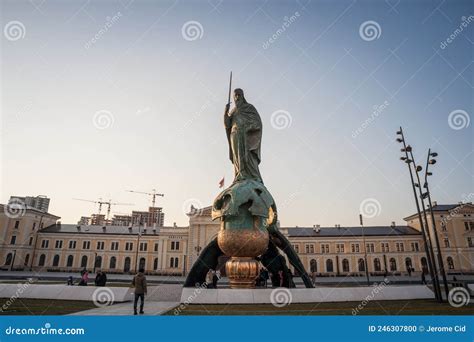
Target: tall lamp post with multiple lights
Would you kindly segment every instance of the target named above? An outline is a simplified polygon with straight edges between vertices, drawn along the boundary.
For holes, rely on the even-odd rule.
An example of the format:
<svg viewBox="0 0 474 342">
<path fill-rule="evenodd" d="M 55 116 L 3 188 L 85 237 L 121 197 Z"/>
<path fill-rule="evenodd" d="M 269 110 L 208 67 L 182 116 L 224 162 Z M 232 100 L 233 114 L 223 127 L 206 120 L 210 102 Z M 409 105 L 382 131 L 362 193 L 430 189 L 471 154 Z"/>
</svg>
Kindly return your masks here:
<svg viewBox="0 0 474 342">
<path fill-rule="evenodd" d="M 398 138 L 396 140 L 404 145 L 400 152 L 406 153 L 400 159 L 406 163 L 408 167 L 413 191 L 419 220 L 422 233 L 429 270 L 434 289 L 435 296 L 438 301 L 442 301 L 441 293 L 438 282 L 434 256 L 428 230 L 427 223 L 422 217 L 416 189 L 416 187 L 420 187 L 419 182 L 419 177 L 418 173 L 422 170 L 421 166 L 417 166 L 414 160 L 411 146 L 406 144 L 406 143 L 402 128 L 400 127 L 399 131 L 397 131 Z M 418 183 L 415 183 L 412 168 L 412 164 L 417 177 Z M 424 205 L 422 200 L 423 208 L 424 210 Z M 425 220 L 426 220 L 426 213 L 425 215 Z"/>
<path fill-rule="evenodd" d="M 437 159 L 433 159 L 439 155 L 435 152 L 431 152 L 429 148 L 426 162 L 424 183 L 423 187 L 426 191 L 422 196 L 423 199 L 428 199 L 428 202 L 432 224 L 433 234 L 435 238 L 437 253 L 438 263 L 443 280 L 443 282 L 446 298 L 449 296 L 449 292 L 446 274 L 444 266 L 444 263 L 441 251 L 438 234 L 437 230 L 433 211 L 433 207 L 428 182 L 428 176 L 432 176 L 432 172 L 428 171 L 430 165 L 434 165 Z"/>
</svg>

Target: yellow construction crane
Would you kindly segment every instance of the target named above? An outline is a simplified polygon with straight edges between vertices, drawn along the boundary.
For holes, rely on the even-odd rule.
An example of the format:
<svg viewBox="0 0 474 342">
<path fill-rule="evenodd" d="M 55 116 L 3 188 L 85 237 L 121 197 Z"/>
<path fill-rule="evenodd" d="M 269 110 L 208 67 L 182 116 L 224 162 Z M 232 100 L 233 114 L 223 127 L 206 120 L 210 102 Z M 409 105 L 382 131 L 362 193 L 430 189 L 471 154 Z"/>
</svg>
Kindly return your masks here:
<svg viewBox="0 0 474 342">
<path fill-rule="evenodd" d="M 144 194 L 147 195 L 152 196 L 152 207 L 155 208 L 156 196 L 164 197 L 164 194 L 158 193 L 157 193 L 155 189 L 154 190 L 153 188 L 151 193 L 138 191 L 130 190 L 125 190 L 128 192 L 136 193 L 140 194 Z"/>
</svg>

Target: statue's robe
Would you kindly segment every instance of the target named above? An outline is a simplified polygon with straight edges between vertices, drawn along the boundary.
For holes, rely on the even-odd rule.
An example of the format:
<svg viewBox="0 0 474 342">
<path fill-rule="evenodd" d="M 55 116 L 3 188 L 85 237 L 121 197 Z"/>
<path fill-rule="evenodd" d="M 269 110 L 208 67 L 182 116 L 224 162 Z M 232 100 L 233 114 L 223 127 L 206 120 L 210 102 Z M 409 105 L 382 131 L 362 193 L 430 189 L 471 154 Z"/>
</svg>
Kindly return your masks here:
<svg viewBox="0 0 474 342">
<path fill-rule="evenodd" d="M 263 183 L 259 169 L 261 154 L 262 125 L 261 119 L 255 107 L 247 102 L 243 102 L 239 107 L 235 107 L 228 115 L 225 115 L 224 120 L 229 146 L 229 157 L 234 166 L 234 182 L 240 181 L 246 179 L 252 179 Z"/>
</svg>

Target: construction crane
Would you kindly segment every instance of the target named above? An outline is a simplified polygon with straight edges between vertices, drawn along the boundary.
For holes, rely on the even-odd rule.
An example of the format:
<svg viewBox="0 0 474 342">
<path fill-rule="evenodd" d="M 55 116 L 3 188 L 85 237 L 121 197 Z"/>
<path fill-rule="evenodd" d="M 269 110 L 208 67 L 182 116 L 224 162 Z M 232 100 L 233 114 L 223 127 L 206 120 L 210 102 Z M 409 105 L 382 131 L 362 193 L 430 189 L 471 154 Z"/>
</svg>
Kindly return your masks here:
<svg viewBox="0 0 474 342">
<path fill-rule="evenodd" d="M 136 193 L 140 194 L 144 194 L 147 195 L 152 196 L 152 207 L 155 208 L 156 196 L 164 197 L 164 194 L 158 193 L 157 193 L 155 189 L 152 189 L 152 193 L 138 191 L 130 190 L 125 190 L 128 192 Z"/>
<path fill-rule="evenodd" d="M 81 199 L 74 198 L 74 200 L 76 200 L 94 203 L 99 204 L 98 211 L 98 215 L 101 215 L 102 205 L 106 205 L 107 207 L 107 212 L 106 219 L 108 222 L 109 218 L 112 204 L 113 205 L 135 205 L 131 203 L 125 203 L 111 202 L 113 201 L 109 199 L 109 201 L 102 201 L 102 198 L 98 198 L 100 199 L 97 201 Z"/>
<path fill-rule="evenodd" d="M 152 191 L 151 193 L 138 191 L 132 190 L 127 190 L 125 191 L 135 193 L 147 195 L 152 197 L 152 208 L 154 209 L 155 208 L 156 198 L 157 196 L 164 197 L 164 194 L 158 193 L 157 194 L 156 189 L 152 189 Z M 151 221 L 153 222 L 154 227 L 156 227 L 157 222 L 156 212 L 153 210 L 152 213 L 152 217 Z"/>
</svg>

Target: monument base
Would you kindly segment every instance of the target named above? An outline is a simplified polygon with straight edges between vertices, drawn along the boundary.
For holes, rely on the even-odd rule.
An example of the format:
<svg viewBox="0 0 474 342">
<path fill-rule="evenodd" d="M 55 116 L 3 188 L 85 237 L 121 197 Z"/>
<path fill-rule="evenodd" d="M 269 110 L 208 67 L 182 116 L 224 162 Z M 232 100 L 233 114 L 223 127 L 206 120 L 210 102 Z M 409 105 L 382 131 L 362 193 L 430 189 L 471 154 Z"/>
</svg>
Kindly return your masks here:
<svg viewBox="0 0 474 342">
<path fill-rule="evenodd" d="M 259 275 L 259 262 L 255 258 L 247 257 L 233 257 L 226 262 L 226 273 L 229 279 L 231 289 L 254 289 L 256 284 L 256 279 Z"/>
</svg>

